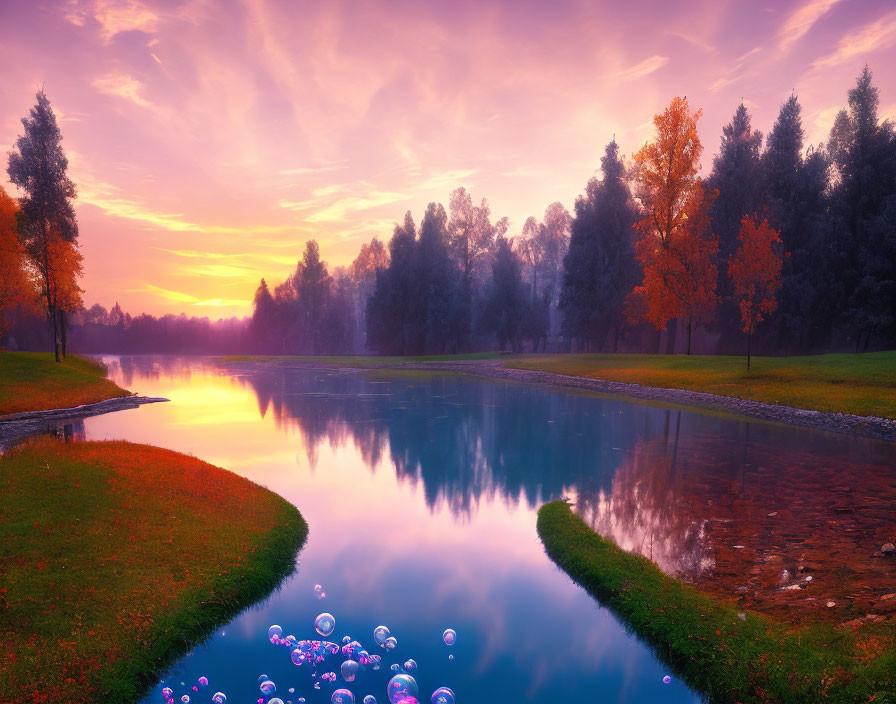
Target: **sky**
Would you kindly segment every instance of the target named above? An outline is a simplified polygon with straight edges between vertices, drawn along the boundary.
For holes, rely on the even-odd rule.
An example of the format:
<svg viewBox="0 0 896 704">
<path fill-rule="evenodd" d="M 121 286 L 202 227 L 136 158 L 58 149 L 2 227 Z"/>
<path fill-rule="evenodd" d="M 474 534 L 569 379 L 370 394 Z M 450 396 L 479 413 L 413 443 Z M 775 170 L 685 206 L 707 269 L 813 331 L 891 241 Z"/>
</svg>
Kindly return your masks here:
<svg viewBox="0 0 896 704">
<path fill-rule="evenodd" d="M 43 85 L 59 120 L 78 196 L 76 209 L 85 264 L 85 304 L 121 305 L 126 311 L 222 317 L 247 315 L 260 277 L 276 284 L 292 272 L 307 239 L 316 239 L 330 267 L 349 264 L 362 244 L 376 235 L 385 241 L 408 208 L 419 221 L 428 201 L 445 202 L 458 185 L 489 201 L 494 217 L 509 216 L 513 235 L 529 215 L 539 216 L 555 200 L 569 208 L 598 169 L 605 145 L 613 136 L 629 157 L 652 135 L 651 118 L 678 94 L 704 112 L 699 124 L 707 176 L 724 125 L 742 100 L 753 114 L 753 126 L 767 135 L 785 98 L 798 94 L 809 144 L 822 143 L 864 64 L 869 64 L 881 93 L 881 113 L 896 118 L 896 4 L 891 0 L 747 0 L 543 2 L 530 0 L 393 0 L 342 2 L 291 0 L 0 0 L 0 154 L 10 151 L 37 91 Z M 3 168 L 0 185 L 16 196 Z"/>
</svg>

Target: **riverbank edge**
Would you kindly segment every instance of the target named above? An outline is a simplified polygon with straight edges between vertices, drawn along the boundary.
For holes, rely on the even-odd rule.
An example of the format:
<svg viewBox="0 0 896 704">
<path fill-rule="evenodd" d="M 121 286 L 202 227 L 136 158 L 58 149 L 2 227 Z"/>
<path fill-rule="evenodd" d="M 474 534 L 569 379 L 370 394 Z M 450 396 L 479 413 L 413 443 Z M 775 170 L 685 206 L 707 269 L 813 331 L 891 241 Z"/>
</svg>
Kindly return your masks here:
<svg viewBox="0 0 896 704">
<path fill-rule="evenodd" d="M 827 624 L 789 628 L 764 615 L 746 611 L 720 601 L 666 575 L 647 558 L 623 550 L 590 529 L 565 500 L 542 505 L 538 512 L 536 529 L 549 558 L 575 582 L 618 617 L 637 636 L 651 645 L 657 657 L 693 688 L 706 695 L 710 701 L 721 703 L 826 701 L 832 704 L 872 701 L 883 703 L 896 701 L 896 652 L 888 650 L 862 669 L 856 645 L 859 634 Z M 884 628 L 862 630 L 862 634 L 873 635 Z"/>
<path fill-rule="evenodd" d="M 155 622 L 149 646 L 134 650 L 101 673 L 96 683 L 96 694 L 111 704 L 124 704 L 141 699 L 159 680 L 160 674 L 239 613 L 266 598 L 296 569 L 298 553 L 307 541 L 309 527 L 298 508 L 278 494 L 239 475 L 234 475 L 275 502 L 278 513 L 275 527 L 262 534 L 246 564 L 227 565 L 216 581 L 208 583 L 207 588 L 185 592 L 179 598 L 180 608 L 171 610 L 167 617 Z M 84 441 L 78 446 L 111 444 L 124 445 L 138 453 L 145 449 L 161 450 L 172 458 L 200 462 L 212 473 L 234 473 L 185 454 L 148 445 L 118 441 Z M 91 462 L 83 462 L 84 467 L 90 468 Z M 0 686 L 0 700 L 5 700 Z M 69 701 L 63 697 L 58 701 Z"/>
<path fill-rule="evenodd" d="M 490 379 L 547 385 L 553 387 L 574 389 L 600 394 L 626 397 L 648 402 L 670 404 L 749 417 L 765 421 L 891 442 L 896 442 L 896 421 L 884 418 L 804 409 L 682 389 L 643 386 L 636 384 L 507 367 L 499 360 L 411 362 L 379 361 L 373 356 L 369 364 L 346 363 L 260 357 L 231 361 L 220 357 L 222 365 L 239 367 L 247 362 L 256 361 L 282 367 L 339 370 L 397 370 L 439 371 L 464 374 Z"/>
<path fill-rule="evenodd" d="M 257 489 L 271 493 L 280 500 L 284 523 L 268 533 L 260 551 L 256 551 L 253 562 L 240 568 L 231 570 L 222 584 L 237 584 L 229 601 L 199 600 L 194 609 L 182 611 L 174 615 L 174 627 L 161 633 L 150 649 L 141 651 L 138 657 L 115 668 L 111 677 L 123 685 L 121 693 L 111 689 L 104 701 L 113 704 L 124 704 L 142 699 L 159 680 L 159 676 L 191 650 L 206 640 L 219 628 L 230 622 L 236 615 L 269 597 L 285 578 L 297 570 L 297 556 L 307 541 L 309 530 L 308 524 L 298 509 L 280 495 L 256 484 Z M 213 585 L 207 596 L 216 597 L 222 594 L 217 585 Z"/>
</svg>

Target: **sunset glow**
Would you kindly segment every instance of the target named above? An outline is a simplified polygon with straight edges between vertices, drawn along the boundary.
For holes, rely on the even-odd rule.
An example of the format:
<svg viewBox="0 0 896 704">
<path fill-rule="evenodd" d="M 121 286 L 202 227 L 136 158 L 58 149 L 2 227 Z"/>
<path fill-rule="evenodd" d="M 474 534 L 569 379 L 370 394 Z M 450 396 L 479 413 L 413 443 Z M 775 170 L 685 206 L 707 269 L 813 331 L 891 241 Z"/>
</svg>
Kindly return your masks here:
<svg viewBox="0 0 896 704">
<path fill-rule="evenodd" d="M 675 9 L 662 2 L 537 3 L 461 2 L 316 3 L 275 0 L 216 2 L 209 0 L 83 0 L 28 2 L 0 2 L 0 62 L 11 69 L 0 73 L 0 150 L 9 152 L 42 84 L 59 118 L 72 177 L 79 189 L 77 208 L 85 267 L 85 304 L 120 302 L 125 311 L 220 316 L 249 315 L 252 295 L 262 275 L 278 282 L 293 270 L 307 239 L 316 238 L 330 267 L 348 264 L 372 235 L 388 241 L 394 223 L 410 208 L 417 217 L 431 200 L 446 203 L 451 189 L 463 185 L 490 202 L 494 216 L 510 216 L 510 234 L 555 200 L 570 208 L 599 165 L 605 145 L 614 135 L 627 158 L 651 135 L 651 118 L 678 94 L 704 110 L 699 126 L 706 174 L 722 129 L 742 99 L 752 113 L 754 127 L 767 134 L 783 101 L 794 91 L 800 98 L 808 144 L 824 141 L 859 72 L 867 62 L 881 91 L 881 115 L 896 117 L 896 8 L 888 1 L 803 0 L 757 4 L 702 0 Z M 15 194 L 3 170 L 0 185 Z"/>
</svg>

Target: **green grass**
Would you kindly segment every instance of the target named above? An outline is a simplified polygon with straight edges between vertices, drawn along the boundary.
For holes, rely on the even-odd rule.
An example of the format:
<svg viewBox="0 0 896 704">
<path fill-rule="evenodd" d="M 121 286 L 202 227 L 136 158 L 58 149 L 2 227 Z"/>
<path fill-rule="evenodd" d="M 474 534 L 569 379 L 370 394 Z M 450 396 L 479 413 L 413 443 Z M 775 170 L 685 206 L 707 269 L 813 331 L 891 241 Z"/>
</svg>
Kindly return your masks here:
<svg viewBox="0 0 896 704">
<path fill-rule="evenodd" d="M 735 605 L 721 602 L 665 575 L 645 557 L 627 553 L 594 532 L 562 501 L 543 505 L 538 513 L 537 530 L 549 557 L 655 650 L 656 654 L 682 679 L 715 702 L 778 702 L 786 704 L 810 702 L 891 704 L 896 701 L 896 642 L 892 623 L 865 626 L 857 631 L 824 623 L 792 627 L 760 614 L 740 611 Z"/>
<path fill-rule="evenodd" d="M 896 351 L 861 354 L 833 354 L 798 357 L 753 357 L 751 370 L 747 373 L 744 357 L 715 356 L 598 354 L 576 355 L 548 355 L 515 357 L 506 361 L 506 366 L 590 378 L 640 384 L 646 386 L 690 390 L 806 409 L 896 419 Z"/>
<path fill-rule="evenodd" d="M 52 354 L 41 353 L 0 351 L 0 416 L 14 413 L 75 407 L 118 397 L 129 396 L 129 392 L 119 387 L 106 377 L 106 371 L 103 366 L 70 354 L 60 363 L 56 363 Z"/>
<path fill-rule="evenodd" d="M 294 566 L 295 555 L 308 533 L 300 513 L 287 501 L 241 477 L 188 456 L 154 447 L 120 442 L 91 442 L 67 444 L 46 440 L 19 449 L 0 459 L 0 628 L 4 650 L 0 662 L 0 701 L 57 702 L 135 702 L 158 672 L 247 605 L 267 595 Z"/>
</svg>

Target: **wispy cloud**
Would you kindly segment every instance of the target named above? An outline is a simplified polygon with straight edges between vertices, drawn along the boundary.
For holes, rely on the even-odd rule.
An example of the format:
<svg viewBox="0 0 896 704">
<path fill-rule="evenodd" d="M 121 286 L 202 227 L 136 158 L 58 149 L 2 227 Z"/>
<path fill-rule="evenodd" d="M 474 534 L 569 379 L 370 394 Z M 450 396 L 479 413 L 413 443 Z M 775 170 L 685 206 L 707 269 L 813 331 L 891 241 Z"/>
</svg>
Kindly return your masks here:
<svg viewBox="0 0 896 704">
<path fill-rule="evenodd" d="M 158 15 L 143 4 L 134 0 L 95 0 L 92 13 L 93 17 L 100 25 L 103 38 L 107 41 L 119 33 L 135 30 L 150 33 L 155 31 L 159 20 Z"/>
<path fill-rule="evenodd" d="M 150 102 L 143 98 L 140 94 L 142 87 L 141 83 L 128 74 L 120 72 L 112 72 L 99 77 L 92 82 L 92 86 L 102 93 L 119 97 L 130 101 L 142 107 L 150 107 Z"/>
<path fill-rule="evenodd" d="M 813 68 L 822 68 L 840 65 L 860 56 L 866 56 L 875 51 L 893 46 L 896 42 L 896 11 L 891 13 L 857 30 L 850 32 L 840 39 L 834 52 L 813 62 Z"/>
<path fill-rule="evenodd" d="M 668 56 L 654 55 L 637 64 L 619 72 L 616 77 L 620 80 L 635 80 L 651 74 L 655 72 L 667 64 L 670 60 Z"/>
<path fill-rule="evenodd" d="M 841 0 L 810 0 L 790 15 L 780 29 L 777 36 L 778 46 L 781 50 L 786 51 L 810 31 L 813 26 Z"/>
<path fill-rule="evenodd" d="M 164 299 L 168 301 L 200 307 L 229 307 L 242 306 L 247 304 L 247 300 L 241 299 L 202 298 L 183 292 L 167 289 L 150 284 L 145 284 L 144 288 L 138 290 L 146 292 Z"/>
</svg>

